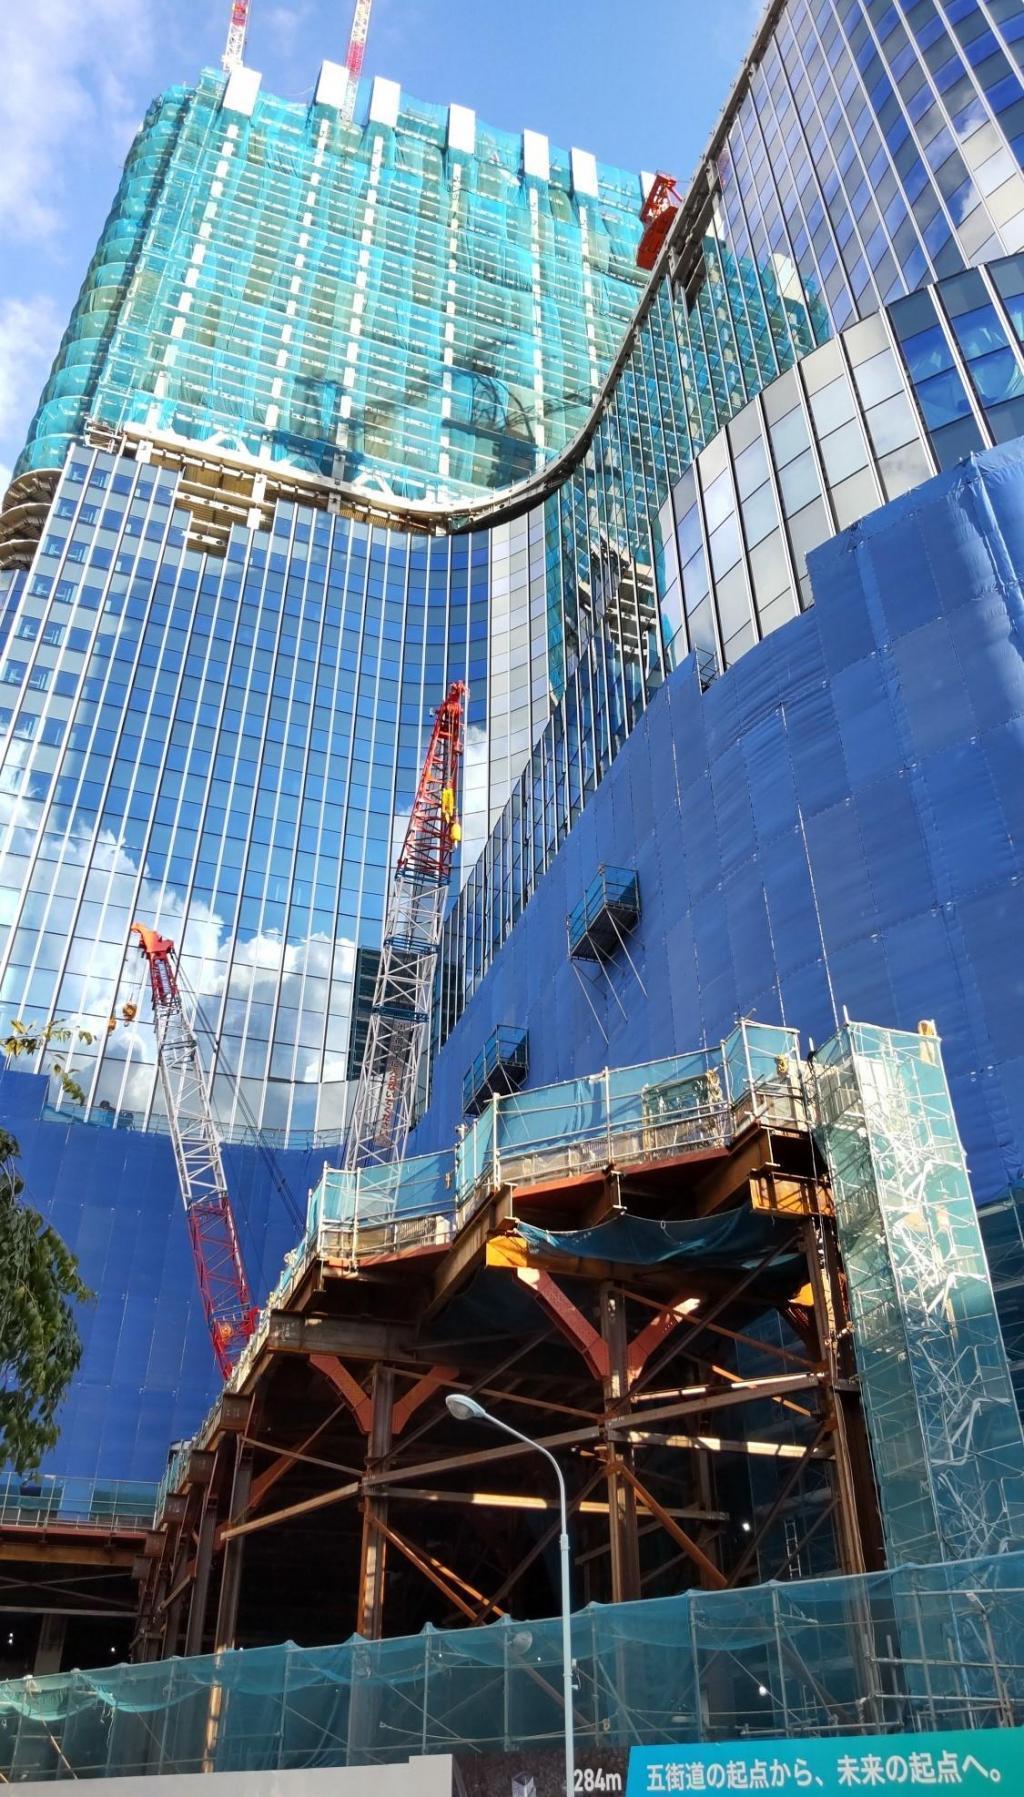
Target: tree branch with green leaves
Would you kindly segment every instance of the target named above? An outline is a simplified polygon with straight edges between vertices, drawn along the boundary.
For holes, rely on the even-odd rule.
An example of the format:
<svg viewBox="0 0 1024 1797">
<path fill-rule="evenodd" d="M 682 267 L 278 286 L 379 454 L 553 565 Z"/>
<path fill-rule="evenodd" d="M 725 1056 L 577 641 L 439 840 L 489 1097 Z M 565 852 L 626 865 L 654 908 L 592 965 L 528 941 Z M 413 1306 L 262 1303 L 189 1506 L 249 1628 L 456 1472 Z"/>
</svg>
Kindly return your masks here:
<svg viewBox="0 0 1024 1797">
<path fill-rule="evenodd" d="M 9 1057 L 32 1059 L 48 1047 L 80 1044 L 90 1046 L 95 1039 L 93 1033 L 77 1026 L 56 1019 L 41 1025 L 28 1024 L 19 1019 L 13 1019 L 8 1036 L 2 1040 L 2 1048 Z M 86 1094 L 70 1072 L 67 1057 L 53 1059 L 50 1070 L 58 1077 L 62 1092 L 75 1103 L 85 1105 Z"/>
<path fill-rule="evenodd" d="M 34 1210 L 20 1200 L 25 1185 L 16 1165 L 20 1149 L 14 1137 L 0 1127 L 0 1461 L 20 1473 L 31 1472 L 60 1436 L 56 1415 L 81 1360 L 82 1349 L 73 1305 L 93 1300 L 94 1295 L 80 1278 L 77 1260 L 56 1231 Z"/>
</svg>

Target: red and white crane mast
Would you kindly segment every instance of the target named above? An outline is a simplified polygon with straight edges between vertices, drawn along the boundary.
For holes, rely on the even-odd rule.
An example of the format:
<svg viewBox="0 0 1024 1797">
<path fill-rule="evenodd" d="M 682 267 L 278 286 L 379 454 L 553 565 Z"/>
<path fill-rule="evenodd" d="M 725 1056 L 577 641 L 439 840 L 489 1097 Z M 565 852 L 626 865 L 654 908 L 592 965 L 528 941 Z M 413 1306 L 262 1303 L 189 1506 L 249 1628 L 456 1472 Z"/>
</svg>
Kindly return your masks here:
<svg viewBox="0 0 1024 1797">
<path fill-rule="evenodd" d="M 464 683 L 455 681 L 437 712 L 391 890 L 365 1048 L 343 1163 L 349 1171 L 399 1161 L 404 1153 L 415 1101 L 418 1072 L 428 1026 L 431 996 L 455 850 L 462 836 L 456 808 L 464 739 Z"/>
<path fill-rule="evenodd" d="M 372 12 L 373 0 L 356 0 L 345 62 L 348 77 L 341 112 L 343 121 L 350 124 L 353 119 L 359 78 L 362 72 Z M 246 42 L 251 10 L 251 0 L 230 0 L 228 35 L 222 59 L 222 68 L 229 73 L 244 64 Z"/>
<path fill-rule="evenodd" d="M 342 119 L 347 123 L 353 121 L 358 82 L 363 66 L 371 16 L 373 0 L 356 0 L 345 65 L 348 75 L 342 110 Z"/>
<path fill-rule="evenodd" d="M 251 0 L 231 0 L 228 35 L 222 59 L 222 68 L 229 73 L 243 64 L 251 4 Z"/>
<path fill-rule="evenodd" d="M 182 1001 L 172 943 L 155 930 L 135 922 L 132 927 L 149 970 L 159 1071 L 201 1298 L 214 1351 L 222 1376 L 228 1377 L 255 1327 L 258 1311 L 254 1306 L 241 1254 L 207 1087 L 194 1030 Z"/>
</svg>

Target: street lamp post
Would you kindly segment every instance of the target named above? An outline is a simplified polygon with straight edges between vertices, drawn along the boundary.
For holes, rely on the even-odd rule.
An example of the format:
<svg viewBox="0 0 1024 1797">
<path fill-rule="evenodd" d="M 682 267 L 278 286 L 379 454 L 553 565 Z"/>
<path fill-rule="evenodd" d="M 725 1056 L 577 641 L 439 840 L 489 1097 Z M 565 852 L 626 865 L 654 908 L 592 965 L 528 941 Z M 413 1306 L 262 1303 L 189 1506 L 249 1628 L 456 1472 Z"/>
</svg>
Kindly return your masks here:
<svg viewBox="0 0 1024 1797">
<path fill-rule="evenodd" d="M 565 1775 L 566 1797 L 574 1797 L 574 1743 L 570 1571 L 570 1554 L 568 1528 L 566 1489 L 561 1469 L 555 1457 L 541 1444 L 490 1413 L 473 1398 L 460 1394 L 450 1394 L 446 1399 L 446 1408 L 457 1421 L 477 1421 L 485 1423 L 507 1434 L 543 1456 L 553 1468 L 558 1485 L 561 1527 L 560 1537 L 561 1593 Z"/>
</svg>

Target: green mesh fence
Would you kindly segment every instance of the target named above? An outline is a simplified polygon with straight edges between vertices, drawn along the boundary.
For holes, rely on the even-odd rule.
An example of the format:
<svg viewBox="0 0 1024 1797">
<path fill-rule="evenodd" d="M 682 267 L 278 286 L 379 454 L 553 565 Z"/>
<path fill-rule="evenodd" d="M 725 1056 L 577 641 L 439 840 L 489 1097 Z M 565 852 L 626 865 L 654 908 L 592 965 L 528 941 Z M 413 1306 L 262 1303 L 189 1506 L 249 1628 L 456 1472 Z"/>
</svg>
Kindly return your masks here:
<svg viewBox="0 0 1024 1797">
<path fill-rule="evenodd" d="M 1009 1725 L 1024 1722 L 1024 1553 L 852 1578 L 823 1579 L 590 1608 L 574 1617 L 575 1725 L 580 1748 L 752 1736 L 874 1733 Z M 557 1746 L 562 1731 L 559 1623 L 504 1621 L 486 1628 L 426 1632 L 413 1638 L 304 1649 L 293 1645 L 69 1674 L 0 1685 L 0 1770 L 9 1780 L 367 1764 L 453 1750 L 496 1753 L 526 1746 Z"/>
<path fill-rule="evenodd" d="M 890 1562 L 955 1559 L 993 1551 L 1003 1541 L 1024 1539 L 1024 1443 L 979 1225 L 937 1038 L 850 1023 L 820 1050 L 815 1060 L 814 1092 L 835 1201 L 837 1226 L 848 1280 L 857 1364 Z"/>
</svg>

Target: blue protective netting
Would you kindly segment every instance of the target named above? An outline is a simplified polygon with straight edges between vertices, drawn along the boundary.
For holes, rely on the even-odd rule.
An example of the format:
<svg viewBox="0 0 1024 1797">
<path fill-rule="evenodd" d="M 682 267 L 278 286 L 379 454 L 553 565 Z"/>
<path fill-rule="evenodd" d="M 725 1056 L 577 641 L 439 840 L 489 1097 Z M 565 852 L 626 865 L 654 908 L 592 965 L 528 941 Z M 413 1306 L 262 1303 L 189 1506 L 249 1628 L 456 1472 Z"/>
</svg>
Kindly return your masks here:
<svg viewBox="0 0 1024 1797">
<path fill-rule="evenodd" d="M 985 1202 L 1006 1190 L 1024 1169 L 1024 970 L 1018 948 L 1024 926 L 1024 787 L 1024 616 L 1018 570 L 1024 567 L 1024 443 L 984 452 L 889 505 L 815 551 L 809 560 L 816 602 L 702 692 L 693 660 L 673 673 L 634 727 L 434 1061 L 431 1107 L 416 1140 L 425 1149 L 448 1139 L 461 1111 L 461 1080 L 471 1058 L 494 1025 L 511 1018 L 529 1033 L 531 1082 L 577 1079 L 607 1065 L 672 1053 L 679 1044 L 714 1043 L 742 1016 L 793 1022 L 820 1041 L 835 1029 L 842 1006 L 884 1025 L 913 1029 L 922 1016 L 937 1020 L 976 1197 Z M 566 953 L 565 918 L 602 862 L 637 870 L 642 914 L 623 951 L 601 969 L 582 970 Z"/>
</svg>

